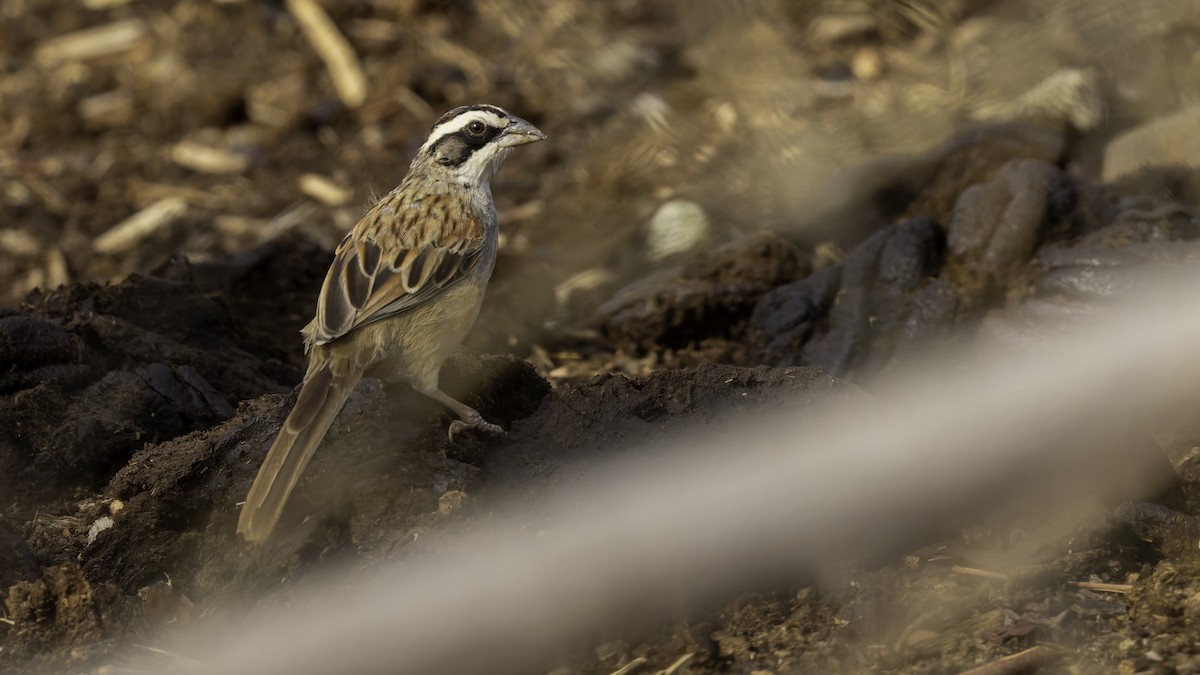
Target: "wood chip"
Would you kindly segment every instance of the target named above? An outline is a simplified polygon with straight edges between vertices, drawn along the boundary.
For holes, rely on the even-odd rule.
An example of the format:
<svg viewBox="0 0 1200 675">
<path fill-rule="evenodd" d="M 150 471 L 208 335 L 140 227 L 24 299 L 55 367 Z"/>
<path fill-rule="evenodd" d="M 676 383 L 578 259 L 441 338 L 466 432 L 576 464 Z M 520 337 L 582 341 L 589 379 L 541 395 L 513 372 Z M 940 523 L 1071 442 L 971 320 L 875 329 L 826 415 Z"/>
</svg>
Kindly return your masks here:
<svg viewBox="0 0 1200 675">
<path fill-rule="evenodd" d="M 44 41 L 36 48 L 35 58 L 40 65 L 47 66 L 69 61 L 80 61 L 127 51 L 138 45 L 148 32 L 146 24 L 141 19 L 128 19 L 71 33 Z"/>
<path fill-rule="evenodd" d="M 602 287 L 615 279 L 614 274 L 606 268 L 598 267 L 579 272 L 557 285 L 553 290 L 557 303 L 564 307 L 571 303 L 576 294 L 589 292 Z"/>
<path fill-rule="evenodd" d="M 958 574 L 983 578 L 991 579 L 999 581 L 1006 581 L 1010 578 L 1007 574 L 986 570 L 956 565 L 951 567 L 951 571 Z"/>
<path fill-rule="evenodd" d="M 126 126 L 132 121 L 134 113 L 134 106 L 132 98 L 125 90 L 114 90 L 89 97 L 81 101 L 78 106 L 79 115 L 90 128 L 99 129 L 116 128 Z"/>
<path fill-rule="evenodd" d="M 849 40 L 862 39 L 878 29 L 879 19 L 870 14 L 835 14 L 815 17 L 809 24 L 808 31 L 811 41 L 824 46 L 843 41 Z"/>
<path fill-rule="evenodd" d="M 32 203 L 33 199 L 33 195 L 27 186 L 18 180 L 14 179 L 10 179 L 0 183 L 0 194 L 9 204 L 21 206 L 26 206 Z"/>
<path fill-rule="evenodd" d="M 32 256 L 42 249 L 41 242 L 33 235 L 23 230 L 7 228 L 0 230 L 0 249 L 13 256 Z"/>
<path fill-rule="evenodd" d="M 97 238 L 93 243 L 94 250 L 100 253 L 111 254 L 131 249 L 148 236 L 182 217 L 187 211 L 186 202 L 178 198 L 166 198 L 156 202 L 127 218 Z"/>
<path fill-rule="evenodd" d="M 611 675 L 629 675 L 639 669 L 647 663 L 647 658 L 639 656 L 617 670 L 612 672 Z"/>
<path fill-rule="evenodd" d="M 316 220 L 321 212 L 321 208 L 311 203 L 302 200 L 289 206 L 270 220 L 262 234 L 263 241 L 270 241 L 283 235 L 304 223 Z"/>
<path fill-rule="evenodd" d="M 22 296 L 34 289 L 44 287 L 45 273 L 40 267 L 35 267 L 14 283 L 13 288 L 17 296 Z"/>
<path fill-rule="evenodd" d="M 220 148 L 204 145 L 190 141 L 182 141 L 174 146 L 171 152 L 171 159 L 179 165 L 197 172 L 213 174 L 226 174 L 241 173 L 248 167 L 249 161 L 246 156 Z"/>
<path fill-rule="evenodd" d="M 30 113 L 18 113 L 15 117 L 10 116 L 6 122 L 7 128 L 0 128 L 0 147 L 19 148 L 24 144 L 32 130 L 32 119 Z M 0 165 L 8 164 L 7 157 L 0 153 Z M 7 114 L 12 115 L 11 110 Z"/>
<path fill-rule="evenodd" d="M 133 201 L 140 204 L 146 204 L 166 198 L 180 198 L 192 206 L 214 209 L 221 209 L 224 205 L 221 199 L 211 191 L 182 186 L 154 183 L 148 183 L 134 180 L 130 182 L 130 190 L 133 195 Z"/>
<path fill-rule="evenodd" d="M 357 56 L 352 47 L 320 5 L 314 0 L 288 0 L 287 6 L 316 52 L 325 63 L 339 97 L 348 108 L 354 109 L 362 105 L 367 96 L 367 80 Z"/>
<path fill-rule="evenodd" d="M 67 200 L 58 189 L 49 182 L 34 173 L 27 173 L 22 176 L 22 181 L 29 189 L 45 206 L 52 213 L 61 214 L 67 211 Z"/>
<path fill-rule="evenodd" d="M 45 284 L 47 288 L 56 288 L 68 284 L 70 280 L 68 265 L 65 256 L 60 248 L 54 247 L 47 252 L 45 259 Z"/>
<path fill-rule="evenodd" d="M 1133 588 L 1133 584 L 1123 584 L 1099 582 L 1081 581 L 1074 584 L 1081 589 L 1126 594 L 1132 592 Z"/>
<path fill-rule="evenodd" d="M 665 669 L 658 672 L 658 675 L 673 675 L 677 673 L 691 662 L 695 656 L 695 652 L 688 652 L 679 658 Z"/>
<path fill-rule="evenodd" d="M 309 84 L 304 72 L 289 72 L 255 83 L 248 87 L 246 94 L 246 114 L 252 121 L 274 127 L 286 127 L 299 121 L 305 114 L 304 101 Z"/>
<path fill-rule="evenodd" d="M 1015 654 L 1009 655 L 979 667 L 960 672 L 960 675 L 1013 675 L 1032 672 L 1060 654 L 1056 651 L 1042 644 Z"/>
<path fill-rule="evenodd" d="M 514 223 L 529 220 L 538 216 L 544 211 L 544 203 L 540 200 L 532 200 L 502 211 L 499 215 L 500 221 L 506 223 Z"/>
<path fill-rule="evenodd" d="M 242 238 L 255 239 L 259 233 L 266 232 L 270 222 L 265 219 L 251 217 L 235 214 L 223 214 L 215 217 L 213 221 L 213 226 L 215 230 L 225 236 Z"/>
<path fill-rule="evenodd" d="M 316 174 L 308 173 L 299 177 L 299 187 L 302 193 L 324 204 L 331 206 L 338 206 L 343 205 L 350 201 L 352 194 L 350 190 L 341 186 L 329 178 Z"/>
</svg>

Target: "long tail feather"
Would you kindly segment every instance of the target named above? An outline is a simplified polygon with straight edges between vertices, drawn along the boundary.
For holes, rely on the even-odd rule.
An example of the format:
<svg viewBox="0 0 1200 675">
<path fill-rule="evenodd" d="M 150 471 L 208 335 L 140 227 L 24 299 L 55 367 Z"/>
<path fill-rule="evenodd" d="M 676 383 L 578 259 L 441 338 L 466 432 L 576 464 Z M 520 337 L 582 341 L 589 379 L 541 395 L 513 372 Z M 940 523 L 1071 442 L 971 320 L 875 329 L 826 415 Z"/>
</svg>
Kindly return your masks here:
<svg viewBox="0 0 1200 675">
<path fill-rule="evenodd" d="M 362 372 L 341 360 L 326 362 L 308 374 L 298 400 L 268 452 L 249 492 L 239 518 L 238 531 L 247 541 L 261 541 L 268 537 L 278 522 L 286 502 L 304 469 L 348 398 Z"/>
</svg>

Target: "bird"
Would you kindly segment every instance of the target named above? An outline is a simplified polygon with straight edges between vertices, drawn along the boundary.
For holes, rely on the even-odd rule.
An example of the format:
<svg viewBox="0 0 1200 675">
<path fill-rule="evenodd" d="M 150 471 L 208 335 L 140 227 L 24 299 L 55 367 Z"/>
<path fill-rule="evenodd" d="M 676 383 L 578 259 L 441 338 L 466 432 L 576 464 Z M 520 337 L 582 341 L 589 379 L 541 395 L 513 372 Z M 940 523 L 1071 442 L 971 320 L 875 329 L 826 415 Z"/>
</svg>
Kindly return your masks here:
<svg viewBox="0 0 1200 675">
<path fill-rule="evenodd" d="M 444 393 L 438 386 L 440 366 L 464 339 L 477 317 L 498 252 L 498 222 L 491 191 L 491 181 L 513 148 L 545 139 L 545 134 L 529 122 L 491 104 L 456 107 L 435 121 L 399 186 L 373 204 L 339 244 L 318 296 L 315 318 L 302 330 L 308 363 L 297 400 L 266 455 L 241 509 L 237 530 L 247 542 L 261 542 L 271 534 L 298 479 L 359 380 L 366 375 L 388 382 L 408 382 L 415 390 L 446 406 L 456 417 L 448 428 L 450 440 L 466 429 L 502 435 L 503 429 L 484 420 L 478 411 Z"/>
</svg>

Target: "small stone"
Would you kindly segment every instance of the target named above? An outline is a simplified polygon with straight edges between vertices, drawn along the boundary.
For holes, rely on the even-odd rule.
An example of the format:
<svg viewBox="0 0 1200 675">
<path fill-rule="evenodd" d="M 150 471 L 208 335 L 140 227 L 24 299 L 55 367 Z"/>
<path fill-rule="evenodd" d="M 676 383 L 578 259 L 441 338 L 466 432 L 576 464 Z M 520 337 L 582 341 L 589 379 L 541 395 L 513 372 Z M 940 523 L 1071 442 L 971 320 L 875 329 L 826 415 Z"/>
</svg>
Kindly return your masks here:
<svg viewBox="0 0 1200 675">
<path fill-rule="evenodd" d="M 716 126 L 722 135 L 728 136 L 733 134 L 737 130 L 738 122 L 738 114 L 736 109 L 731 102 L 723 102 L 716 107 L 713 112 L 713 119 Z"/>
<path fill-rule="evenodd" d="M 856 79 L 862 81 L 870 81 L 879 78 L 887 67 L 882 54 L 876 47 L 864 47 L 855 54 L 850 63 L 851 71 Z"/>
<path fill-rule="evenodd" d="M 654 262 L 692 250 L 705 239 L 710 229 L 709 220 L 703 208 L 694 202 L 683 200 L 674 200 L 663 203 L 651 218 L 647 226 L 647 257 Z"/>
<path fill-rule="evenodd" d="M 438 504 L 438 510 L 441 515 L 448 515 L 459 510 L 469 501 L 469 496 L 464 492 L 460 490 L 448 490 L 439 497 Z"/>
</svg>

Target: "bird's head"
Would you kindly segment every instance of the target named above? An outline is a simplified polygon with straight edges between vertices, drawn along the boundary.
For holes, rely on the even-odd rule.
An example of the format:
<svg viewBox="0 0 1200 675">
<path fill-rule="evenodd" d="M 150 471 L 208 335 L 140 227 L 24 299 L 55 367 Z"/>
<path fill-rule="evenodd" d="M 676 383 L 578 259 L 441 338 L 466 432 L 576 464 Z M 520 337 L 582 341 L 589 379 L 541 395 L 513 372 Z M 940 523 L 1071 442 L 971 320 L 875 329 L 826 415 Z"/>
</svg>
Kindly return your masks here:
<svg viewBox="0 0 1200 675">
<path fill-rule="evenodd" d="M 436 121 L 413 161 L 413 169 L 420 168 L 423 172 L 437 176 L 446 176 L 450 182 L 470 187 L 488 185 L 511 148 L 545 139 L 545 134 L 528 122 L 496 106 L 486 105 L 461 106 L 446 113 Z"/>
</svg>

